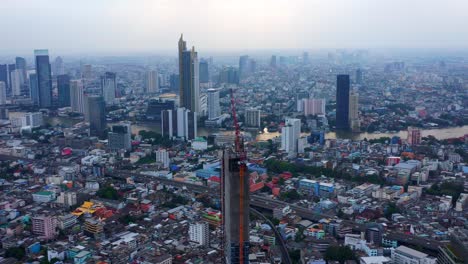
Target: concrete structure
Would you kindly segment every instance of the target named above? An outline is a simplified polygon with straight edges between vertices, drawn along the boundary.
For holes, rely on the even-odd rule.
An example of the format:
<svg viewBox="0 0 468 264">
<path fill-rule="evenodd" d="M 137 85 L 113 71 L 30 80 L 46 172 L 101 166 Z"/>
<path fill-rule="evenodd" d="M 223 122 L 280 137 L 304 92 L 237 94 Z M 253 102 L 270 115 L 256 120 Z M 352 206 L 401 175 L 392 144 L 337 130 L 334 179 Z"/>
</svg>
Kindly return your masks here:
<svg viewBox="0 0 468 264">
<path fill-rule="evenodd" d="M 158 72 L 154 70 L 151 70 L 146 73 L 146 92 L 149 93 L 158 93 L 159 91 L 159 76 Z"/>
<path fill-rule="evenodd" d="M 58 98 L 58 103 L 59 107 L 67 107 L 71 105 L 70 86 L 70 79 L 69 75 L 64 74 L 66 75 L 61 75 L 57 76 L 57 80 Z"/>
<path fill-rule="evenodd" d="M 191 50 L 187 50 L 186 42 L 183 39 L 182 34 L 178 42 L 179 54 L 179 74 L 180 82 L 179 97 L 180 101 L 179 106 L 184 107 L 189 110 L 193 112 L 200 113 L 199 104 L 200 104 L 199 83 L 199 65 L 197 52 L 193 46 Z"/>
<path fill-rule="evenodd" d="M 162 111 L 161 130 L 163 136 L 167 136 L 171 138 L 177 137 L 186 140 L 191 140 L 197 137 L 197 113 L 194 113 L 184 108 L 177 108 L 175 111 L 171 110 L 166 110 Z"/>
<path fill-rule="evenodd" d="M 4 81 L 0 81 L 0 105 L 5 105 L 6 103 L 7 94 L 5 93 L 7 93 L 7 89 L 6 84 Z"/>
<path fill-rule="evenodd" d="M 260 127 L 261 125 L 261 110 L 252 108 L 248 109 L 246 109 L 245 114 L 245 126 L 250 127 Z"/>
<path fill-rule="evenodd" d="M 85 113 L 85 99 L 83 82 L 80 80 L 74 80 L 70 81 L 70 101 L 71 107 L 73 112 L 80 113 Z"/>
<path fill-rule="evenodd" d="M 428 255 L 419 251 L 409 248 L 405 246 L 400 246 L 398 247 L 392 251 L 392 262 L 395 264 L 434 264 L 436 263 L 436 259 L 428 256 Z"/>
<path fill-rule="evenodd" d="M 197 243 L 202 246 L 209 246 L 209 224 L 206 222 L 198 222 L 200 223 L 195 223 L 190 225 L 189 228 L 189 240 Z"/>
<path fill-rule="evenodd" d="M 93 136 L 103 137 L 105 132 L 106 126 L 105 102 L 102 96 L 91 95 L 86 97 L 87 99 L 87 109 L 85 117 L 86 122 L 89 122 L 90 126 L 90 135 Z"/>
<path fill-rule="evenodd" d="M 34 50 L 35 58 L 35 62 L 36 70 L 37 84 L 39 99 L 39 106 L 43 108 L 48 108 L 52 106 L 52 85 L 51 68 L 49 60 L 48 50 Z"/>
<path fill-rule="evenodd" d="M 131 150 L 132 147 L 131 142 L 131 124 L 129 123 L 121 123 L 119 124 L 111 126 L 111 130 L 108 134 L 108 148 L 114 151 L 122 150 L 127 151 L 127 150 Z"/>
<path fill-rule="evenodd" d="M 325 113 L 325 109 L 326 103 L 325 99 L 302 99 L 303 108 L 304 114 L 305 116 L 312 115 L 324 115 Z"/>
<path fill-rule="evenodd" d="M 296 153 L 297 153 L 298 148 L 297 147 L 297 142 L 300 136 L 301 126 L 301 119 L 287 118 L 285 124 L 286 125 L 282 128 L 281 141 L 281 149 L 289 153 L 289 154 Z"/>
<path fill-rule="evenodd" d="M 24 82 L 23 77 L 21 70 L 15 69 L 10 74 L 10 78 L 12 93 L 13 96 L 20 96 L 21 94 L 21 89 L 23 85 Z"/>
<path fill-rule="evenodd" d="M 101 94 L 103 97 L 106 104 L 113 104 L 115 100 L 117 91 L 116 74 L 112 72 L 107 72 L 102 76 L 101 77 Z"/>
<path fill-rule="evenodd" d="M 49 202 L 55 200 L 56 197 L 54 192 L 48 191 L 41 191 L 37 192 L 32 195 L 33 197 L 33 201 L 36 202 L 40 203 Z"/>
<path fill-rule="evenodd" d="M 226 259 L 226 263 L 240 263 L 245 264 L 249 263 L 249 210 L 250 201 L 249 188 L 249 177 L 245 165 L 239 165 L 240 157 L 230 149 L 224 149 L 221 154 L 222 164 L 222 207 L 223 216 L 224 238 L 225 243 L 224 248 L 224 255 Z"/>
<path fill-rule="evenodd" d="M 391 263 L 391 259 L 383 256 L 375 256 L 371 257 L 361 257 L 360 260 L 360 264 L 387 264 Z"/>
<path fill-rule="evenodd" d="M 55 217 L 47 216 L 35 216 L 37 217 L 32 217 L 32 230 L 33 234 L 38 235 L 45 238 L 51 238 L 55 237 L 56 234 L 57 220 Z"/>
<path fill-rule="evenodd" d="M 156 151 L 156 162 L 161 163 L 163 166 L 163 168 L 169 168 L 170 163 L 169 152 L 165 149 L 160 149 Z"/>
<path fill-rule="evenodd" d="M 349 130 L 349 98 L 350 82 L 349 75 L 337 75 L 336 110 L 336 128 L 340 130 Z"/>
<path fill-rule="evenodd" d="M 421 130 L 417 128 L 412 127 L 408 127 L 407 133 L 408 131 L 407 139 L 407 143 L 410 145 L 419 145 L 421 142 Z"/>
<path fill-rule="evenodd" d="M 220 103 L 219 98 L 219 91 L 215 89 L 208 89 L 207 92 L 208 99 L 207 103 L 208 117 L 209 120 L 213 120 L 217 118 L 221 115 Z"/>
<path fill-rule="evenodd" d="M 360 128 L 359 113 L 359 105 L 358 100 L 359 102 L 359 95 L 354 92 L 350 94 L 349 101 L 349 123 L 350 127 L 353 132 L 359 132 Z"/>
</svg>

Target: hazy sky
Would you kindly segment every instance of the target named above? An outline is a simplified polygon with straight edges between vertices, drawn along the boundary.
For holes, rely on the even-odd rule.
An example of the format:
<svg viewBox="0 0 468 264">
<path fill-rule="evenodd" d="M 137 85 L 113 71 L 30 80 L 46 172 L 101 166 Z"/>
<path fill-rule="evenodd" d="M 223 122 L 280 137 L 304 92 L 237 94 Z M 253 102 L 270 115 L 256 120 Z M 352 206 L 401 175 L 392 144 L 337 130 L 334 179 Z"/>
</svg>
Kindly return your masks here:
<svg viewBox="0 0 468 264">
<path fill-rule="evenodd" d="M 101 52 L 154 52 L 175 50 L 179 34 L 183 32 L 189 46 L 195 45 L 199 51 L 278 49 L 352 48 L 468 48 L 468 0 L 0 0 L 0 53 L 26 52 L 31 53 L 34 48 L 47 48 L 56 52 L 72 53 Z"/>
</svg>

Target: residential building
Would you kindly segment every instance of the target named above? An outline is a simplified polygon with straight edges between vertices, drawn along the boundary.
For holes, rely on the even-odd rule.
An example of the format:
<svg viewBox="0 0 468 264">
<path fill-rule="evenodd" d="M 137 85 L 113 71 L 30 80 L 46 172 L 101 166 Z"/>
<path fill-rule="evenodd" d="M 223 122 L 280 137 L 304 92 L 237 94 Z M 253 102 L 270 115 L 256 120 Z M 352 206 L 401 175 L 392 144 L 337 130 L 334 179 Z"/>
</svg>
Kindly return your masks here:
<svg viewBox="0 0 468 264">
<path fill-rule="evenodd" d="M 192 224 L 189 227 L 189 235 L 190 241 L 196 242 L 197 243 L 202 246 L 209 246 L 209 233 L 210 235 L 209 228 L 209 224 L 206 222 L 200 222 Z"/>
<path fill-rule="evenodd" d="M 103 97 L 105 104 L 114 104 L 116 96 L 117 90 L 116 74 L 112 72 L 105 72 L 105 73 L 101 78 L 101 94 Z"/>
<path fill-rule="evenodd" d="M 70 104 L 73 112 L 78 113 L 85 113 L 85 101 L 84 88 L 82 80 L 72 80 L 70 83 Z"/>
<path fill-rule="evenodd" d="M 119 123 L 121 124 L 113 125 L 110 130 L 112 131 L 108 132 L 108 148 L 114 151 L 125 150 L 125 151 L 130 150 L 131 150 L 132 147 L 131 142 L 131 124 L 129 123 Z"/>
<path fill-rule="evenodd" d="M 257 127 L 257 128 L 261 127 L 261 110 L 252 108 L 248 108 L 250 109 L 246 109 L 245 116 L 245 126 L 250 127 Z"/>
<path fill-rule="evenodd" d="M 221 115 L 220 103 L 219 98 L 219 91 L 215 89 L 208 89 L 207 92 L 208 99 L 207 103 L 208 113 L 208 118 L 209 120 L 213 120 L 217 118 Z"/>
<path fill-rule="evenodd" d="M 57 219 L 53 216 L 36 216 L 31 218 L 32 224 L 32 230 L 33 234 L 46 238 L 54 238 L 57 233 L 56 234 L 57 223 Z"/>
<path fill-rule="evenodd" d="M 163 168 L 169 168 L 170 163 L 169 152 L 165 149 L 160 149 L 156 151 L 156 161 L 157 163 L 161 163 L 163 166 Z"/>
<path fill-rule="evenodd" d="M 159 91 L 159 75 L 157 71 L 155 70 L 151 70 L 146 73 L 146 92 L 149 93 L 158 93 Z"/>
<path fill-rule="evenodd" d="M 85 121 L 90 123 L 90 135 L 93 136 L 103 137 L 106 129 L 106 123 L 105 102 L 103 96 L 90 95 L 86 97 L 87 99 L 87 109 Z"/>
</svg>

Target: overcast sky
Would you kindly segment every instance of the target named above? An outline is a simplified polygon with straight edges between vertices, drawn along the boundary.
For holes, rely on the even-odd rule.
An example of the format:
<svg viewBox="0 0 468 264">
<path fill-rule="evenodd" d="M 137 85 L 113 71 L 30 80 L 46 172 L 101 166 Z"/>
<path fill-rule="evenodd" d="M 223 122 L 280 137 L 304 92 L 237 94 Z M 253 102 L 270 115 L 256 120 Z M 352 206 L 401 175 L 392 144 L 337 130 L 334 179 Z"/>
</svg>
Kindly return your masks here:
<svg viewBox="0 0 468 264">
<path fill-rule="evenodd" d="M 468 48 L 468 0 L 0 0 L 0 53 L 29 52 L 38 48 L 47 48 L 56 52 L 72 53 L 95 52 L 154 52 L 176 50 L 178 37 L 183 32 L 189 46 L 195 45 L 198 50 L 205 51 L 279 49 L 354 48 Z"/>
</svg>

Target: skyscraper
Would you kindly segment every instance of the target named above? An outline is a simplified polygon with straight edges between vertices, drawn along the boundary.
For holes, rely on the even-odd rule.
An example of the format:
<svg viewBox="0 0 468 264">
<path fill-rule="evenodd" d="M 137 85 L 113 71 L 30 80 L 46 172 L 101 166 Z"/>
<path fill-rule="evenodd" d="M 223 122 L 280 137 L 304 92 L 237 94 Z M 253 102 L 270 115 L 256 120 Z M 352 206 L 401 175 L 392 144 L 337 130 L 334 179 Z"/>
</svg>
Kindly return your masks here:
<svg viewBox="0 0 468 264">
<path fill-rule="evenodd" d="M 275 68 L 277 67 L 277 59 L 276 55 L 272 55 L 270 62 L 270 67 Z"/>
<path fill-rule="evenodd" d="M 208 100 L 207 106 L 208 108 L 208 119 L 211 120 L 218 118 L 221 114 L 220 104 L 219 97 L 219 91 L 215 89 L 209 89 L 207 90 Z"/>
<path fill-rule="evenodd" d="M 251 108 L 250 109 L 246 109 L 245 116 L 245 125 L 248 127 L 260 127 L 261 125 L 261 110 L 257 109 Z"/>
<path fill-rule="evenodd" d="M 249 71 L 249 56 L 247 55 L 242 55 L 244 56 L 240 56 L 239 61 L 239 79 L 241 80 L 245 78 L 248 75 Z"/>
<path fill-rule="evenodd" d="M 219 76 L 219 83 L 225 83 L 234 84 L 238 84 L 239 82 L 239 70 L 234 67 L 225 67 L 220 71 Z"/>
<path fill-rule="evenodd" d="M 39 91 L 37 78 L 37 74 L 35 73 L 29 75 L 29 79 L 30 97 L 33 104 L 34 105 L 39 105 Z"/>
<path fill-rule="evenodd" d="M 80 80 L 73 80 L 71 81 L 70 82 L 70 104 L 73 112 L 80 113 L 85 113 L 84 89 L 83 82 Z"/>
<path fill-rule="evenodd" d="M 37 79 L 37 83 L 39 99 L 39 106 L 44 108 L 48 108 L 52 106 L 52 87 L 51 68 L 49 60 L 48 50 L 35 50 L 34 55 L 35 53 L 35 60 Z"/>
<path fill-rule="evenodd" d="M 302 99 L 304 114 L 305 116 L 312 115 L 324 115 L 325 113 L 325 108 L 326 104 L 325 99 Z"/>
<path fill-rule="evenodd" d="M 4 81 L 0 81 L 0 105 L 5 105 L 6 103 L 6 85 Z"/>
<path fill-rule="evenodd" d="M 285 124 L 286 125 L 282 128 L 281 141 L 281 149 L 289 153 L 289 154 L 296 153 L 298 149 L 297 142 L 300 136 L 301 128 L 301 120 L 299 119 L 291 118 L 287 118 Z"/>
<path fill-rule="evenodd" d="M 87 98 L 87 115 L 86 113 L 87 121 L 90 125 L 90 136 L 104 137 L 106 126 L 106 121 L 105 104 L 103 96 L 89 95 L 85 98 Z"/>
<path fill-rule="evenodd" d="M 55 59 L 54 63 L 53 74 L 54 76 L 63 75 L 65 72 L 62 58 L 59 56 Z"/>
<path fill-rule="evenodd" d="M 363 76 L 363 71 L 361 69 L 357 69 L 356 72 L 356 83 L 358 84 L 362 84 Z"/>
<path fill-rule="evenodd" d="M 7 93 L 10 95 L 12 95 L 12 88 L 13 90 L 12 85 L 11 76 L 12 72 L 16 70 L 16 65 L 14 64 L 8 64 L 8 72 L 9 86 L 7 88 Z"/>
<path fill-rule="evenodd" d="M 58 99 L 58 103 L 59 107 L 67 107 L 71 105 L 70 92 L 70 79 L 69 75 L 65 74 L 63 75 L 58 75 L 57 78 Z"/>
<path fill-rule="evenodd" d="M 181 138 L 185 140 L 191 140 L 197 137 L 197 113 L 192 112 L 184 108 L 178 108 L 175 110 L 163 110 L 161 116 L 161 127 L 162 135 L 171 138 L 176 137 Z"/>
<path fill-rule="evenodd" d="M 197 222 L 199 223 L 190 224 L 189 229 L 189 240 L 197 243 L 202 246 L 209 246 L 209 234 L 210 236 L 209 224 L 206 222 Z"/>
<path fill-rule="evenodd" d="M 359 132 L 360 128 L 359 113 L 359 105 L 358 100 L 359 102 L 359 96 L 357 93 L 353 92 L 350 94 L 349 101 L 349 121 L 350 127 L 353 132 Z"/>
<path fill-rule="evenodd" d="M 146 77 L 146 92 L 149 93 L 155 93 L 159 92 L 159 76 L 158 72 L 154 70 L 151 70 L 147 72 Z"/>
<path fill-rule="evenodd" d="M 157 163 L 161 163 L 163 168 L 169 168 L 170 163 L 169 152 L 165 149 L 161 149 L 157 150 L 155 154 L 156 154 L 156 161 Z"/>
<path fill-rule="evenodd" d="M 101 93 L 103 97 L 106 104 L 113 104 L 115 100 L 116 96 L 117 87 L 116 78 L 116 74 L 112 72 L 107 72 L 102 76 L 101 77 Z"/>
<path fill-rule="evenodd" d="M 309 56 L 308 52 L 303 52 L 302 60 L 303 64 L 308 64 L 309 62 Z"/>
<path fill-rule="evenodd" d="M 204 60 L 206 59 L 201 59 L 199 64 L 200 82 L 201 83 L 208 83 L 209 81 L 209 68 L 208 61 Z"/>
<path fill-rule="evenodd" d="M 199 65 L 197 52 L 196 52 L 194 47 L 189 51 L 186 47 L 186 43 L 183 39 L 182 34 L 178 42 L 179 49 L 179 74 L 180 82 L 179 97 L 180 101 L 179 106 L 184 107 L 189 110 L 193 112 L 200 113 L 199 106 L 200 102 L 199 87 Z"/>
<path fill-rule="evenodd" d="M 11 89 L 11 94 L 14 96 L 20 96 L 21 94 L 21 87 L 22 87 L 24 82 L 22 77 L 22 73 L 21 70 L 17 69 L 14 69 L 10 74 Z"/>
<path fill-rule="evenodd" d="M 108 148 L 115 151 L 124 150 L 124 151 L 131 150 L 131 127 L 130 123 L 122 123 L 118 124 L 111 127 L 111 131 L 108 134 Z"/>
<path fill-rule="evenodd" d="M 222 202 L 224 241 L 224 255 L 227 263 L 233 263 L 246 264 L 250 262 L 248 257 L 250 245 L 249 240 L 249 208 L 250 202 L 249 193 L 249 178 L 245 164 L 240 162 L 241 158 L 238 153 L 232 152 L 234 151 L 228 148 L 223 150 L 221 156 L 222 164 L 221 187 L 223 204 Z"/>
<path fill-rule="evenodd" d="M 408 127 L 407 133 L 407 141 L 409 145 L 419 145 L 421 142 L 421 130 L 415 127 Z"/>
<path fill-rule="evenodd" d="M 338 75 L 337 78 L 336 106 L 336 129 L 343 130 L 349 130 L 349 98 L 350 82 L 349 75 Z"/>
<path fill-rule="evenodd" d="M 9 86 L 9 80 L 8 73 L 7 64 L 0 64 L 0 82 L 4 82 L 6 87 L 7 90 Z"/>
<path fill-rule="evenodd" d="M 16 64 L 16 69 L 21 71 L 20 72 L 22 77 L 23 83 L 24 81 L 23 85 L 27 80 L 27 69 L 26 60 L 24 58 L 20 57 L 16 57 L 15 60 Z"/>
</svg>

